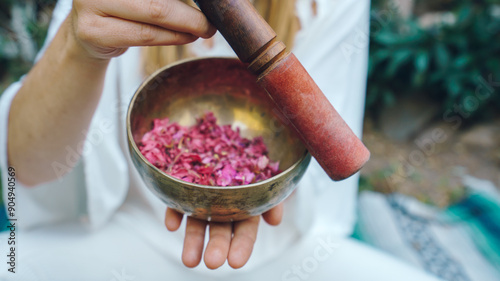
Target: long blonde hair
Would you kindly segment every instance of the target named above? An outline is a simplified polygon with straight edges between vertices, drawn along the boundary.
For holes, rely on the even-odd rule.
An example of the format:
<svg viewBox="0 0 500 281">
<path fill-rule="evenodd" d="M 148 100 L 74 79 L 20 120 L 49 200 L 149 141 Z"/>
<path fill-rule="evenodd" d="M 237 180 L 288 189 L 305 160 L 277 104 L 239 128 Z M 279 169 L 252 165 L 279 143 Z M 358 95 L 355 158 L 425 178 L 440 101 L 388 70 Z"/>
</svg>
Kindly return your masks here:
<svg viewBox="0 0 500 281">
<path fill-rule="evenodd" d="M 295 6 L 296 0 L 254 0 L 254 6 L 276 32 L 279 40 L 285 43 L 288 49 L 293 48 L 296 33 L 300 28 L 300 23 L 296 14 Z M 186 44 L 180 46 L 170 46 L 148 47 L 142 48 L 142 52 L 143 70 L 145 75 L 149 75 L 165 65 L 169 64 L 181 59 L 192 57 Z M 194 6 L 193 0 L 181 0 L 184 2 Z"/>
</svg>

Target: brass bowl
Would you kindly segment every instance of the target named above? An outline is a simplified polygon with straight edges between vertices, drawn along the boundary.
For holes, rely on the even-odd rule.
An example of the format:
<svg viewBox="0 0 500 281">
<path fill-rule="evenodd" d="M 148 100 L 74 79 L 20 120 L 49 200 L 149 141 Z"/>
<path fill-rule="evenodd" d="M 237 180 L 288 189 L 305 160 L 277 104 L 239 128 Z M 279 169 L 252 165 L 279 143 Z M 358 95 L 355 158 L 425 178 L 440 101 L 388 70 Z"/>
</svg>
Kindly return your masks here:
<svg viewBox="0 0 500 281">
<path fill-rule="evenodd" d="M 127 133 L 130 154 L 134 164 L 148 188 L 170 207 L 185 214 L 199 219 L 222 222 L 242 220 L 252 216 L 259 215 L 277 205 L 290 195 L 306 170 L 311 157 L 293 128 L 289 127 L 266 92 L 256 84 L 256 77 L 246 70 L 246 66 L 236 59 L 220 58 L 204 58 L 185 61 L 165 67 L 149 77 L 137 90 L 130 103 L 127 116 Z M 174 178 L 152 165 L 139 151 L 138 146 L 143 135 L 152 128 L 153 119 L 166 117 L 184 126 L 193 125 L 197 117 L 208 111 L 212 111 L 217 118 L 219 125 L 231 124 L 240 128 L 241 135 L 248 138 L 262 136 L 269 150 L 269 156 L 272 161 L 279 160 L 281 173 L 267 180 L 247 185 L 224 187 L 208 186 L 190 183 Z"/>
</svg>

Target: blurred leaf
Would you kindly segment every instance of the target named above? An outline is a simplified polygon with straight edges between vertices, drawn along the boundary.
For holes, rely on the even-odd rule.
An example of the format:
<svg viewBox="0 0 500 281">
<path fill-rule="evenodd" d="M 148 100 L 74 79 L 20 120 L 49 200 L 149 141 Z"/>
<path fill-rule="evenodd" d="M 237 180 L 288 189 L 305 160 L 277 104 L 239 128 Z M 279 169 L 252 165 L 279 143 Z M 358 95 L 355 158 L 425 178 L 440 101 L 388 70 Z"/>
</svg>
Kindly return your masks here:
<svg viewBox="0 0 500 281">
<path fill-rule="evenodd" d="M 386 90 L 383 95 L 384 104 L 387 106 L 391 106 L 395 104 L 396 100 L 393 92 L 389 90 Z"/>
<path fill-rule="evenodd" d="M 500 71 L 499 67 L 500 63 L 500 59 L 499 58 L 491 57 L 492 58 L 488 58 L 488 59 L 485 63 L 486 67 L 491 71 L 488 72 L 494 72 L 494 70 L 499 71 Z M 498 53 L 500 53 L 500 50 L 498 50 Z"/>
<path fill-rule="evenodd" d="M 429 65 L 429 54 L 425 51 L 420 51 L 417 55 L 415 59 L 415 66 L 417 70 L 417 72 L 421 73 L 426 71 Z"/>
<path fill-rule="evenodd" d="M 490 74 L 496 75 L 496 80 L 500 80 L 500 18 L 493 16 L 490 12 L 498 7 L 500 0 L 492 0 L 470 1 L 462 0 L 458 1 L 450 1 L 448 5 L 456 20 L 455 24 L 438 24 L 424 28 L 420 27 L 415 18 L 404 19 L 395 13 L 390 20 L 385 22 L 383 28 L 371 36 L 370 55 L 371 64 L 368 79 L 367 108 L 375 112 L 380 105 L 393 102 L 403 95 L 411 95 L 418 92 L 440 103 L 444 112 L 447 108 L 461 102 L 477 88 L 477 82 L 473 78 L 479 76 L 486 77 Z M 500 106 L 500 95 L 491 95 L 491 100 L 479 110 L 474 111 L 467 121 L 476 120 L 474 116 L 485 115 L 493 116 L 498 115 L 498 106 Z M 389 0 L 375 0 L 371 8 L 382 12 L 388 10 Z"/>
<path fill-rule="evenodd" d="M 389 62 L 386 73 L 387 76 L 393 76 L 399 68 L 401 65 L 410 60 L 412 54 L 412 50 L 410 49 L 403 49 L 394 53 L 393 57 L 392 58 Z"/>
<path fill-rule="evenodd" d="M 390 56 L 392 52 L 388 49 L 381 49 L 383 50 L 379 50 L 373 53 L 371 57 L 372 60 L 380 60 L 378 61 L 384 60 Z"/>
<path fill-rule="evenodd" d="M 399 35 L 385 31 L 382 31 L 374 38 L 378 43 L 386 45 L 390 45 L 397 44 Z"/>
<path fill-rule="evenodd" d="M 471 57 L 468 55 L 461 55 L 463 56 L 459 56 L 454 62 L 454 66 L 458 68 L 463 68 L 471 61 Z"/>
<path fill-rule="evenodd" d="M 424 84 L 425 80 L 426 77 L 425 72 L 416 72 L 413 78 L 413 83 L 412 83 L 415 87 L 419 88 L 420 87 Z"/>
<path fill-rule="evenodd" d="M 431 83 L 442 82 L 443 78 L 445 78 L 447 76 L 447 72 L 445 71 L 440 70 L 440 71 L 431 72 L 430 75 L 429 80 Z"/>
<path fill-rule="evenodd" d="M 473 9 L 471 5 L 472 4 L 467 4 L 464 6 L 460 8 L 458 14 L 456 24 L 459 25 L 465 25 L 469 19 L 473 16 Z"/>
<path fill-rule="evenodd" d="M 480 100 L 476 98 L 473 94 L 469 93 L 466 93 L 463 98 L 461 103 L 465 111 L 470 112 L 468 113 L 473 113 L 480 108 Z"/>
<path fill-rule="evenodd" d="M 378 33 L 373 39 L 377 42 L 383 45 L 389 45 L 408 44 L 418 42 L 423 39 L 423 34 L 419 32 L 417 28 L 411 28 L 410 26 L 406 26 L 406 28 L 400 33 L 393 33 L 386 29 Z"/>
<path fill-rule="evenodd" d="M 18 5 L 24 8 L 21 17 L 25 17 L 19 22 L 23 22 L 23 28 L 27 31 L 27 35 L 36 40 L 36 53 L 41 46 L 47 32 L 48 20 L 51 10 L 58 0 L 17 1 L 11 0 L 0 0 L 0 79 L 0 96 L 7 85 L 14 81 L 18 80 L 20 76 L 25 74 L 32 66 L 32 62 L 28 59 L 22 58 L 19 49 L 19 38 L 17 38 L 10 28 L 12 15 L 11 14 L 13 5 Z"/>
<path fill-rule="evenodd" d="M 450 56 L 448 51 L 446 47 L 443 43 L 437 43 L 435 48 L 436 60 L 438 67 L 444 69 L 442 68 L 447 68 L 450 60 Z"/>
<path fill-rule="evenodd" d="M 367 106 L 372 106 L 370 105 L 376 104 L 376 102 L 378 99 L 378 88 L 377 86 L 373 86 L 368 88 L 368 93 L 366 98 L 366 102 Z"/>
<path fill-rule="evenodd" d="M 451 96 L 455 97 L 459 96 L 459 95 L 461 91 L 461 87 L 460 83 L 456 80 L 450 80 L 452 81 L 448 81 L 447 87 L 448 91 L 451 95 Z"/>
<path fill-rule="evenodd" d="M 368 68 L 368 75 L 371 75 L 376 68 L 377 65 L 389 57 L 391 53 L 390 51 L 386 49 L 382 49 L 370 55 L 369 63 Z"/>
</svg>

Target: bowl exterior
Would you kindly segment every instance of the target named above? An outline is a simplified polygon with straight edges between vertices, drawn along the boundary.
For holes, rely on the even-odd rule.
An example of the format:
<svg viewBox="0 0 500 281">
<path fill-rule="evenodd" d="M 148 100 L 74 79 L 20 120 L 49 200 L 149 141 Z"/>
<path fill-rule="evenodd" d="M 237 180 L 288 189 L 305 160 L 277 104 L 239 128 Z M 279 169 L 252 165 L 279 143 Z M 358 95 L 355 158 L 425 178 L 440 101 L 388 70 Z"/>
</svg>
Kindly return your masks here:
<svg viewBox="0 0 500 281">
<path fill-rule="evenodd" d="M 279 204 L 291 194 L 304 174 L 310 161 L 311 157 L 309 153 L 305 154 L 302 160 L 290 169 L 266 181 L 249 186 L 233 187 L 202 187 L 185 182 L 178 182 L 157 169 L 152 169 L 134 149 L 130 149 L 133 162 L 146 185 L 151 191 L 170 207 L 180 212 L 198 219 L 219 222 L 226 222 L 242 220 L 264 213 Z"/>
<path fill-rule="evenodd" d="M 130 103 L 127 116 L 127 136 L 131 159 L 147 187 L 170 207 L 182 213 L 199 219 L 222 222 L 242 220 L 252 216 L 259 215 L 277 205 L 290 195 L 305 172 L 310 161 L 311 157 L 295 131 L 282 115 L 266 92 L 256 84 L 256 77 L 247 71 L 246 66 L 236 59 L 216 58 L 190 60 L 165 67 L 149 77 L 136 92 Z M 227 187 L 213 187 L 194 184 L 177 179 L 160 170 L 146 160 L 138 148 L 142 135 L 151 129 L 152 120 L 165 117 L 184 126 L 193 125 L 196 117 L 202 114 L 204 109 L 213 112 L 222 124 L 228 124 L 240 128 L 244 137 L 262 136 L 270 152 L 269 157 L 273 160 L 280 160 L 280 168 L 283 172 L 267 180 L 248 185 Z"/>
</svg>

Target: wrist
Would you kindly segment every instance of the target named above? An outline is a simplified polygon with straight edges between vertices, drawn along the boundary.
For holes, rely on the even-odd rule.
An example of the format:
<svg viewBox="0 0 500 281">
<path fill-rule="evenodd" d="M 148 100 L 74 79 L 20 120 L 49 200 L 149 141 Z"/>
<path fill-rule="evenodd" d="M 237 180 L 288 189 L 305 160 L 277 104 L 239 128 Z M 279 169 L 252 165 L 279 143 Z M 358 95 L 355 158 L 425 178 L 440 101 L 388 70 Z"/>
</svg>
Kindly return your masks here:
<svg viewBox="0 0 500 281">
<path fill-rule="evenodd" d="M 86 63 L 94 65 L 102 65 L 107 66 L 110 60 L 109 58 L 101 58 L 93 55 L 86 49 L 75 35 L 72 22 L 71 13 L 63 23 L 61 27 L 63 30 L 65 46 L 65 52 L 66 56 L 70 59 L 79 61 L 81 63 Z"/>
</svg>

